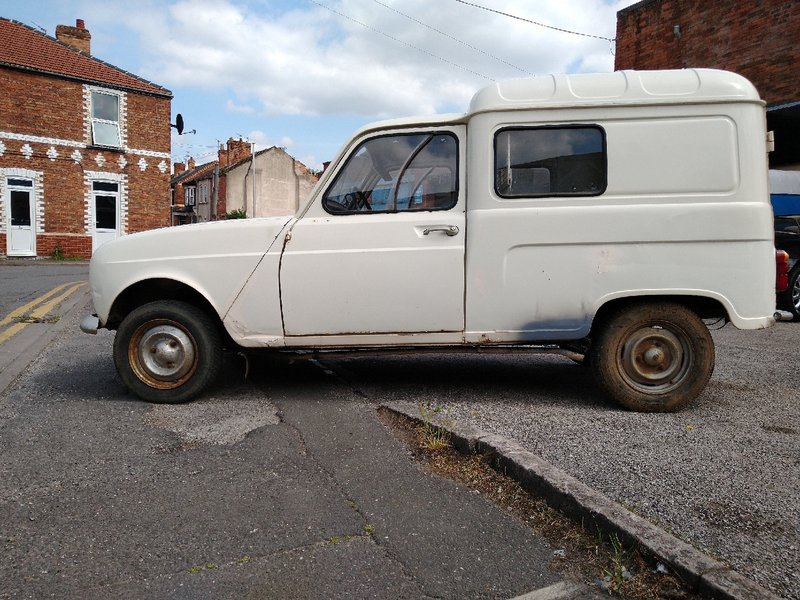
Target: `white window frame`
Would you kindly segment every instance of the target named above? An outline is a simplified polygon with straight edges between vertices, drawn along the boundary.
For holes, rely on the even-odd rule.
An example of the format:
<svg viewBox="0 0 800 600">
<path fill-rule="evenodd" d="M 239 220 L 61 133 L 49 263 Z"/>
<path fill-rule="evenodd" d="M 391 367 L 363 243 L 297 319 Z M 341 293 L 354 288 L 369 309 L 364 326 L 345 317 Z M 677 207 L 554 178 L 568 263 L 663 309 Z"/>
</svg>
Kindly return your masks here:
<svg viewBox="0 0 800 600">
<path fill-rule="evenodd" d="M 106 172 L 84 171 L 84 202 L 85 208 L 84 213 L 85 229 L 86 235 L 94 235 L 95 229 L 95 214 L 93 182 L 98 182 L 119 183 L 118 194 L 118 212 L 117 216 L 118 230 L 119 235 L 123 235 L 127 232 L 128 226 L 128 175 Z"/>
<path fill-rule="evenodd" d="M 188 185 L 184 187 L 184 206 L 196 206 L 196 186 L 192 185 Z"/>
<path fill-rule="evenodd" d="M 208 204 L 210 200 L 211 194 L 211 181 L 206 179 L 207 180 L 201 180 L 197 182 L 196 190 L 196 197 L 195 199 L 198 205 L 203 204 Z"/>
<path fill-rule="evenodd" d="M 122 109 L 123 99 L 122 94 L 110 90 L 96 89 L 89 89 L 89 111 L 90 125 L 91 145 L 96 146 L 115 148 L 123 148 L 122 116 Z M 94 117 L 94 102 L 95 94 L 100 94 L 115 97 L 117 101 L 117 119 L 113 121 Z M 117 144 L 107 144 L 99 143 L 96 139 L 96 124 L 112 125 L 116 128 Z"/>
</svg>

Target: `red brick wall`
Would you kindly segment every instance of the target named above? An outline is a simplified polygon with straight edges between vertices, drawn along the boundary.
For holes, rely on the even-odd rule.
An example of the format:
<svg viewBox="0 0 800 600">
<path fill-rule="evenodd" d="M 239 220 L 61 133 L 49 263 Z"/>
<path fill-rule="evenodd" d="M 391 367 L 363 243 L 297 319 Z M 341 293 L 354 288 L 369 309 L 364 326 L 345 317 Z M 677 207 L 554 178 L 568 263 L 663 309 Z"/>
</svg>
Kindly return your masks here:
<svg viewBox="0 0 800 600">
<path fill-rule="evenodd" d="M 149 165 L 146 173 L 129 173 L 128 186 L 128 200 L 129 204 L 128 225 L 128 233 L 169 226 L 171 218 L 171 208 L 169 190 L 169 170 L 164 174 L 160 173 L 154 165 Z"/>
<path fill-rule="evenodd" d="M 47 147 L 30 142 L 35 154 L 21 165 L 18 157 L 13 165 L 2 164 L 2 166 L 10 166 L 21 167 L 43 172 L 44 224 L 45 233 L 87 234 L 84 218 L 85 208 L 85 191 L 82 165 L 69 158 L 69 153 L 64 152 L 58 159 L 51 161 L 46 157 Z"/>
<path fill-rule="evenodd" d="M 45 257 L 49 256 L 53 256 L 58 247 L 62 256 L 66 258 L 90 258 L 92 251 L 92 241 L 91 237 L 86 236 L 41 234 L 37 236 L 37 255 Z"/>
<path fill-rule="evenodd" d="M 800 67 L 800 3 L 795 0 L 646 0 L 617 12 L 615 69 L 643 69 L 705 67 L 726 69 L 742 74 L 755 84 L 761 96 L 771 105 L 799 100 L 798 79 Z M 674 28 L 678 24 L 681 36 L 676 38 Z"/>
<path fill-rule="evenodd" d="M 163 98 L 129 93 L 127 97 L 128 117 L 128 145 L 132 148 L 153 150 L 170 153 L 170 127 L 171 109 L 170 102 Z M 165 159 L 168 174 L 171 163 L 171 159 Z"/>
<path fill-rule="evenodd" d="M 24 134 L 80 140 L 84 140 L 83 101 L 83 87 L 80 83 L 35 75 L 0 67 L 0 130 Z M 82 117 L 76 119 L 76 113 Z"/>
<path fill-rule="evenodd" d="M 217 209 L 218 219 L 226 219 L 227 207 L 226 201 L 227 197 L 227 179 L 226 174 L 220 173 L 218 180 L 219 181 L 218 188 L 218 200 Z"/>
<path fill-rule="evenodd" d="M 169 171 L 170 163 L 170 99 L 127 91 L 127 148 L 164 153 L 166 157 L 130 152 L 85 147 L 89 142 L 86 127 L 83 84 L 75 82 L 0 67 L 0 132 L 11 135 L 0 136 L 5 151 L 0 156 L 0 168 L 17 168 L 41 172 L 44 207 L 44 232 L 37 231 L 36 246 L 38 256 L 50 256 L 58 243 L 65 255 L 88 257 L 91 253 L 91 235 L 87 231 L 85 222 L 87 185 L 84 172 L 100 172 L 118 176 L 127 176 L 127 233 L 170 225 Z M 6 254 L 5 221 L 0 226 L 0 254 Z M 14 139 L 16 135 L 39 137 L 47 140 Z M 59 154 L 54 158 L 46 155 L 51 146 Z M 26 144 L 33 150 L 28 158 L 22 152 Z M 68 140 L 84 146 L 61 144 L 57 140 Z M 77 150 L 82 155 L 79 161 L 74 160 L 72 154 Z M 139 167 L 142 159 L 146 162 L 144 171 Z M 98 165 L 97 156 L 103 156 L 103 163 Z M 164 173 L 158 168 L 163 161 Z"/>
</svg>

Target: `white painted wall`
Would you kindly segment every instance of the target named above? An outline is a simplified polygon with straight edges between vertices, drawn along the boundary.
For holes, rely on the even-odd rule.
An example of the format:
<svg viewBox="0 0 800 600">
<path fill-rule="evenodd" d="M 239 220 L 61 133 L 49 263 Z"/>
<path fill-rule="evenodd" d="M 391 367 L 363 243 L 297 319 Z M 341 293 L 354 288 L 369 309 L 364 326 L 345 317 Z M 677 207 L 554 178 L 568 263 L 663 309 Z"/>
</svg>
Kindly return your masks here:
<svg viewBox="0 0 800 600">
<path fill-rule="evenodd" d="M 253 199 L 253 185 L 251 160 L 241 164 L 227 171 L 227 211 L 245 208 L 248 217 L 280 216 L 294 214 L 299 206 L 304 205 L 316 182 L 316 178 L 308 172 L 288 154 L 280 148 L 274 147 L 257 153 L 255 166 L 256 178 L 255 209 Z"/>
</svg>

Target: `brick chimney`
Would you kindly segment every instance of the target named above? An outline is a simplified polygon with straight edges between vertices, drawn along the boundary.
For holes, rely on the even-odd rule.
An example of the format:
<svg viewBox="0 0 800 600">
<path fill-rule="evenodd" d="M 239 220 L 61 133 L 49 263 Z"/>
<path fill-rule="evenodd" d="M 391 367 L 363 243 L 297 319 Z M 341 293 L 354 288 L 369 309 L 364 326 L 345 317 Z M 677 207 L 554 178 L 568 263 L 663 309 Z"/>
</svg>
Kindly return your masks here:
<svg viewBox="0 0 800 600">
<path fill-rule="evenodd" d="M 56 37 L 60 42 L 86 54 L 90 54 L 90 48 L 91 34 L 85 27 L 83 19 L 76 19 L 76 26 L 58 25 L 56 28 Z"/>
<path fill-rule="evenodd" d="M 220 144 L 218 148 L 218 163 L 219 167 L 224 167 L 228 165 L 228 152 L 224 144 Z"/>
<path fill-rule="evenodd" d="M 241 139 L 237 140 L 229 138 L 226 144 L 226 149 L 221 144 L 218 151 L 218 159 L 221 167 L 232 165 L 251 155 L 251 143 Z"/>
<path fill-rule="evenodd" d="M 184 172 L 186 169 L 185 163 L 181 162 L 175 162 L 173 165 L 173 176 L 177 175 Z"/>
<path fill-rule="evenodd" d="M 196 164 L 194 159 L 193 158 L 189 158 L 187 162 L 187 169 L 190 170 L 194 169 Z"/>
</svg>

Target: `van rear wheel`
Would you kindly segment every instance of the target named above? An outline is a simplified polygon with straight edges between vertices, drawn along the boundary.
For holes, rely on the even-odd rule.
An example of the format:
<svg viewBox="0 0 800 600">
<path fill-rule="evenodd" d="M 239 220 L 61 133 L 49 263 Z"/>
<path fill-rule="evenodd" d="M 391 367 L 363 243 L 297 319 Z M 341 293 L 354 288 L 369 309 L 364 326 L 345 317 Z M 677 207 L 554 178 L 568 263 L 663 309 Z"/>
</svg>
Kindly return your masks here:
<svg viewBox="0 0 800 600">
<path fill-rule="evenodd" d="M 620 309 L 601 325 L 590 348 L 590 365 L 597 383 L 605 393 L 630 410 L 645 412 L 675 412 L 690 404 L 705 388 L 713 372 L 715 359 L 714 343 L 708 328 L 694 312 L 679 304 L 665 302 L 640 304 Z"/>
</svg>

